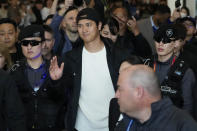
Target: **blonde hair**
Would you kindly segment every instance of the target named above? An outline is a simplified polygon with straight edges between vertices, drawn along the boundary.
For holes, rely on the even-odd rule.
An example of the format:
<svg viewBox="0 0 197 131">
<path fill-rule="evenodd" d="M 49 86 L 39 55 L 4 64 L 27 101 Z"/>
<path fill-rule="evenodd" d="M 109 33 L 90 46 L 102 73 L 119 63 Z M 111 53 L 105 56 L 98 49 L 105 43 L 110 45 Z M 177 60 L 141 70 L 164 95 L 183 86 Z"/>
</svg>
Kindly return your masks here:
<svg viewBox="0 0 197 131">
<path fill-rule="evenodd" d="M 1 44 L 0 45 L 0 53 L 5 59 L 5 65 L 4 69 L 9 70 L 12 66 L 13 63 L 12 62 L 11 57 L 9 53 L 9 51 L 7 47 Z"/>
</svg>

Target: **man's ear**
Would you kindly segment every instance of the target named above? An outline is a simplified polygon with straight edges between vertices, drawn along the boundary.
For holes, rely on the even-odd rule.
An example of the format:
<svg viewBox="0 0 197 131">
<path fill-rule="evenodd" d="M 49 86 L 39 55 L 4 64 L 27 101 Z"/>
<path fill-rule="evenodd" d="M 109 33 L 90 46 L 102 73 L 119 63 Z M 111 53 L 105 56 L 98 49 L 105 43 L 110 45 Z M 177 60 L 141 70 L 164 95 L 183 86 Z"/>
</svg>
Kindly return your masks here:
<svg viewBox="0 0 197 131">
<path fill-rule="evenodd" d="M 63 26 L 67 26 L 63 23 L 63 20 L 60 24 L 59 28 L 61 29 L 65 27 Z"/>
<path fill-rule="evenodd" d="M 196 26 L 195 28 L 194 35 L 196 35 L 197 31 Z"/>
<path fill-rule="evenodd" d="M 18 27 L 16 30 L 15 38 L 16 36 L 16 41 L 18 41 L 18 37 L 20 32 L 20 29 Z"/>
<path fill-rule="evenodd" d="M 98 25 L 98 30 L 101 31 L 102 23 L 103 22 L 99 22 Z"/>
<path fill-rule="evenodd" d="M 52 48 L 54 46 L 55 40 L 53 37 L 52 44 Z"/>
<path fill-rule="evenodd" d="M 144 88 L 140 86 L 138 86 L 137 88 L 136 86 L 137 96 L 138 98 L 142 98 L 144 94 Z"/>
</svg>

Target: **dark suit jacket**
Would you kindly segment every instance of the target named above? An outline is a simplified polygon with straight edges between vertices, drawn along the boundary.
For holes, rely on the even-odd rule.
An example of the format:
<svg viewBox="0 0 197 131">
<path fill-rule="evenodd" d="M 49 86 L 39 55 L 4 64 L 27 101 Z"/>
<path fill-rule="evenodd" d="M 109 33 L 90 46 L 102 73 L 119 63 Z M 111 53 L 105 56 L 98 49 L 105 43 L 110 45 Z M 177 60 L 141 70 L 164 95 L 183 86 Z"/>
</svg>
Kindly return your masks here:
<svg viewBox="0 0 197 131">
<path fill-rule="evenodd" d="M 74 130 L 74 128 L 76 120 L 77 115 L 79 98 L 80 94 L 81 86 L 82 66 L 82 54 L 83 46 L 80 46 L 80 47 L 71 51 L 66 53 L 63 59 L 64 63 L 65 63 L 63 76 L 62 79 L 68 82 L 64 84 L 68 87 L 66 88 L 70 88 L 70 100 L 69 105 L 66 125 L 68 129 L 68 131 L 70 131 Z M 102 38 L 103 41 L 105 45 L 107 56 L 107 61 L 109 70 L 113 85 L 114 85 L 114 90 L 118 89 L 116 87 L 118 77 L 119 67 L 121 62 L 129 56 L 129 52 L 121 50 L 112 45 L 111 46 L 111 42 L 109 43 L 108 39 Z"/>
<path fill-rule="evenodd" d="M 155 47 L 155 43 L 153 39 L 154 34 L 152 26 L 150 19 L 150 17 L 148 17 L 148 18 L 137 21 L 137 24 L 139 28 L 140 32 L 145 38 L 148 42 L 150 46 L 152 49 L 152 53 L 155 54 L 156 52 Z"/>
</svg>

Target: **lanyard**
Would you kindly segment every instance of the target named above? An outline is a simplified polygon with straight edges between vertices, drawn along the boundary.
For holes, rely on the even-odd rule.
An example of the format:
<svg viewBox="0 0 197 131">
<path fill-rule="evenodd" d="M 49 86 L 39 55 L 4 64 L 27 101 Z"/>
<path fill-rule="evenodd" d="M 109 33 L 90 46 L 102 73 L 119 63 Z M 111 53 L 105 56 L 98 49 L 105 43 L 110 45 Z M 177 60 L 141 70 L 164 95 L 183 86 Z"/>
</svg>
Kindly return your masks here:
<svg viewBox="0 0 197 131">
<path fill-rule="evenodd" d="M 176 57 L 175 55 L 172 61 L 171 66 L 175 63 Z M 155 73 L 156 71 L 156 62 L 154 62 L 154 67 L 153 68 Z"/>
<path fill-rule="evenodd" d="M 128 126 L 126 131 L 129 131 L 132 125 L 133 121 L 132 119 L 131 119 Z"/>
</svg>

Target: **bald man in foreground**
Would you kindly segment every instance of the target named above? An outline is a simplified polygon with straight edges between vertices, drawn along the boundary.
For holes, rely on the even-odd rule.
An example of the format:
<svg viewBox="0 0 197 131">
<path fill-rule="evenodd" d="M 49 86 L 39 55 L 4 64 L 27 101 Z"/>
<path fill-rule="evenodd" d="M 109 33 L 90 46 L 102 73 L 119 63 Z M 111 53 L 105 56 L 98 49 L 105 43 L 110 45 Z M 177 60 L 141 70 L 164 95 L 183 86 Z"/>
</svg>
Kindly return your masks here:
<svg viewBox="0 0 197 131">
<path fill-rule="evenodd" d="M 120 122 L 115 129 L 115 131 L 197 131 L 197 123 L 193 120 L 191 116 L 182 110 L 174 106 L 169 98 L 161 99 L 161 94 L 157 77 L 152 69 L 144 65 L 133 65 L 120 72 L 120 73 L 117 85 L 118 85 L 118 89 L 116 93 L 116 98 L 118 98 L 118 102 L 120 106 L 120 111 L 126 114 L 129 117 L 124 117 Z"/>
</svg>

